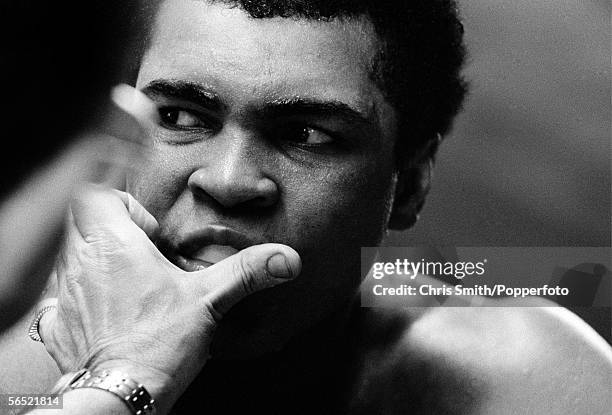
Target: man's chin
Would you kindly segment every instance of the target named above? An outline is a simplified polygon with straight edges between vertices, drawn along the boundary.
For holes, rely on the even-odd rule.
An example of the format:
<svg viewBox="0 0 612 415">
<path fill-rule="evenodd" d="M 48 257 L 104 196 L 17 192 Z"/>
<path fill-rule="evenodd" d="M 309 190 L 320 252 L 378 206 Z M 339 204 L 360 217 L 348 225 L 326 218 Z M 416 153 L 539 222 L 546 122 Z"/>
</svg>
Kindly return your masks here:
<svg viewBox="0 0 612 415">
<path fill-rule="evenodd" d="M 306 322 L 310 320 L 296 310 L 300 308 L 294 302 L 286 300 L 291 297 L 291 290 L 287 290 L 281 285 L 254 294 L 244 299 L 230 310 L 223 318 L 215 331 L 210 350 L 211 356 L 215 359 L 252 359 L 284 350 L 290 340 L 306 329 Z"/>
</svg>

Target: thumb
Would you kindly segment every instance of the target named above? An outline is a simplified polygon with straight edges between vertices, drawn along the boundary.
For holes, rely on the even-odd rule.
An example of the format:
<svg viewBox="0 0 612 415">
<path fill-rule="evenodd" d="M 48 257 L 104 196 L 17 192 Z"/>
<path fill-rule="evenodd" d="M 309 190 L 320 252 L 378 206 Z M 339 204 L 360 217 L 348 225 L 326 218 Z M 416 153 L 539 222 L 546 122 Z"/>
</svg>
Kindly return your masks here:
<svg viewBox="0 0 612 415">
<path fill-rule="evenodd" d="M 214 318 L 219 318 L 238 302 L 250 294 L 288 281 L 298 276 L 301 270 L 301 260 L 299 254 L 293 249 L 285 245 L 268 243 L 247 248 L 202 271 L 198 272 L 196 277 L 204 282 L 207 297 L 213 310 L 217 314 Z"/>
</svg>

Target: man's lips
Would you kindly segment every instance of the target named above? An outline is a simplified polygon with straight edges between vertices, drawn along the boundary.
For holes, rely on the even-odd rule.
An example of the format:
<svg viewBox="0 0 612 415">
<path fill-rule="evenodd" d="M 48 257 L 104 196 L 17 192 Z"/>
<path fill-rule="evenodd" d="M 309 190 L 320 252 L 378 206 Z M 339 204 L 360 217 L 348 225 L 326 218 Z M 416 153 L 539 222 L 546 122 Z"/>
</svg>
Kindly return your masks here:
<svg viewBox="0 0 612 415">
<path fill-rule="evenodd" d="M 170 246 L 167 255 L 171 261 L 181 268 L 186 271 L 196 271 L 204 269 L 250 246 L 266 242 L 266 241 L 250 237 L 243 233 L 231 228 L 221 225 L 207 225 L 206 227 L 193 231 L 179 239 L 177 243 Z"/>
</svg>

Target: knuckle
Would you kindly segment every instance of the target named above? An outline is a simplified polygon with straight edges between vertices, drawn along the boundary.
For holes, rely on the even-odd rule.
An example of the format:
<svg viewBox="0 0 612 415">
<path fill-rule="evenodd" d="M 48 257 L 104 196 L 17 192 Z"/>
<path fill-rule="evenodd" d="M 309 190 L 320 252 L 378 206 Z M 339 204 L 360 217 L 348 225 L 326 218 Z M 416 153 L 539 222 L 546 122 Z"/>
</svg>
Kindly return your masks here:
<svg viewBox="0 0 612 415">
<path fill-rule="evenodd" d="M 110 238 L 114 240 L 120 247 L 120 248 L 127 249 L 138 246 L 140 241 L 137 235 L 125 229 L 108 229 L 107 232 Z"/>
<path fill-rule="evenodd" d="M 72 195 L 71 204 L 74 207 L 81 208 L 86 207 L 92 204 L 97 204 L 101 202 L 108 193 L 101 185 L 89 183 L 82 186 L 79 191 Z"/>
<path fill-rule="evenodd" d="M 96 226 L 96 229 L 91 229 L 88 233 L 84 235 L 84 240 L 88 243 L 95 243 L 103 241 L 110 243 L 115 243 L 124 246 L 129 246 L 133 239 L 129 233 L 115 228 L 108 224 L 101 223 Z"/>
<path fill-rule="evenodd" d="M 202 297 L 203 305 L 201 308 L 204 310 L 204 316 L 203 314 L 204 319 L 208 321 L 213 327 L 217 325 L 221 320 L 223 315 L 223 311 L 207 296 Z"/>
<path fill-rule="evenodd" d="M 114 259 L 121 258 L 140 253 L 142 242 L 138 235 L 128 231 L 112 229 L 110 227 L 102 226 L 94 233 L 88 234 L 84 239 L 92 250 L 100 257 L 107 257 Z"/>
<path fill-rule="evenodd" d="M 252 262 L 248 254 L 244 253 L 235 264 L 235 268 L 234 273 L 239 279 L 241 284 L 244 291 L 247 295 L 257 291 L 261 279 L 260 272 L 254 267 Z"/>
</svg>

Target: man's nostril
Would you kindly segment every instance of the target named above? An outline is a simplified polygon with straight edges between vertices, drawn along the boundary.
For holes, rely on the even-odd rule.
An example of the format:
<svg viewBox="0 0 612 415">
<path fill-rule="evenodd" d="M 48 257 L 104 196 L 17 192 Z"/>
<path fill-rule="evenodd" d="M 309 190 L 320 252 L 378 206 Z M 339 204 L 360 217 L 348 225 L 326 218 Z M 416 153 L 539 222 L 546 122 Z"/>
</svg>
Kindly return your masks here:
<svg viewBox="0 0 612 415">
<path fill-rule="evenodd" d="M 225 208 L 232 208 L 242 205 L 253 207 L 264 207 L 274 204 L 278 198 L 278 188 L 275 182 L 267 177 L 262 177 L 257 171 L 247 175 L 241 174 L 224 175 L 216 173 L 211 170 L 202 168 L 193 173 L 188 180 L 188 186 L 194 196 L 200 199 L 211 198 Z"/>
</svg>

